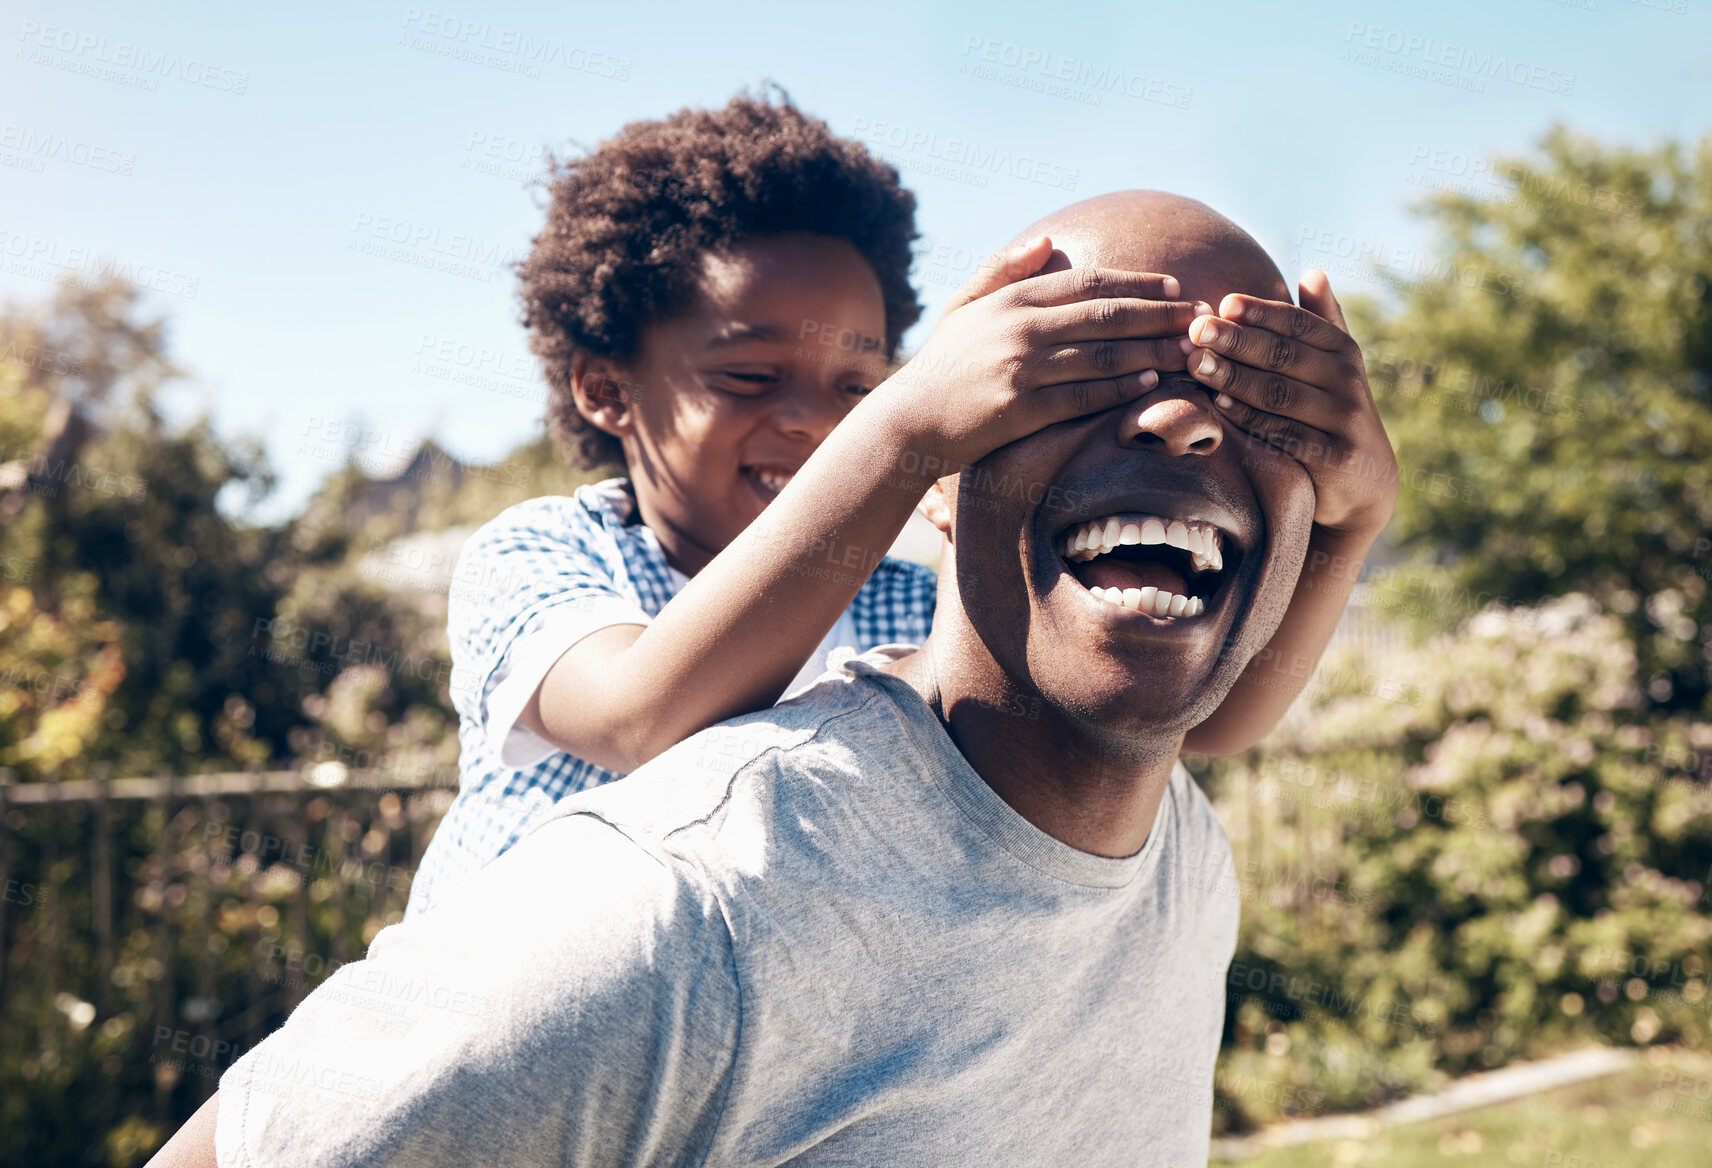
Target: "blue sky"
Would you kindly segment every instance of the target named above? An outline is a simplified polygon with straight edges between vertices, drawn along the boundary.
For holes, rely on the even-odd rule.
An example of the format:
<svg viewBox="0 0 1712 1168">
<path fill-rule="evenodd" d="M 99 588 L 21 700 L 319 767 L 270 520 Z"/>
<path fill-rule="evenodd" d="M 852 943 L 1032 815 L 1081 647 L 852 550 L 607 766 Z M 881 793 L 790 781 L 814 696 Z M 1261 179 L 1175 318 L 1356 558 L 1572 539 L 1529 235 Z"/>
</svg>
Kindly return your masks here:
<svg viewBox="0 0 1712 1168">
<path fill-rule="evenodd" d="M 1359 255 L 1398 256 L 1425 241 L 1407 208 L 1437 183 L 1503 195 L 1481 160 L 1523 150 L 1554 120 L 1607 139 L 1643 143 L 1702 134 L 1712 125 L 1712 0 L 1508 0 L 1445 4 L 879 3 L 839 11 L 795 4 L 706 5 L 455 3 L 282 5 L 9 3 L 0 17 L 0 298 L 40 300 L 56 275 L 121 270 L 150 284 L 149 309 L 170 319 L 173 352 L 194 377 L 169 403 L 176 417 L 211 411 L 223 433 L 261 436 L 283 481 L 259 518 L 292 512 L 353 447 L 383 470 L 427 434 L 466 460 L 495 459 L 540 430 L 541 388 L 531 371 L 506 262 L 522 253 L 542 216 L 528 182 L 545 150 L 596 143 L 628 121 L 724 100 L 771 78 L 807 109 L 895 161 L 920 200 L 921 254 L 916 275 L 929 311 L 905 345 L 914 348 L 969 265 L 1040 215 L 1077 198 L 1130 186 L 1164 187 L 1203 199 L 1247 226 L 1287 270 L 1327 266 L 1339 290 L 1365 290 Z"/>
</svg>

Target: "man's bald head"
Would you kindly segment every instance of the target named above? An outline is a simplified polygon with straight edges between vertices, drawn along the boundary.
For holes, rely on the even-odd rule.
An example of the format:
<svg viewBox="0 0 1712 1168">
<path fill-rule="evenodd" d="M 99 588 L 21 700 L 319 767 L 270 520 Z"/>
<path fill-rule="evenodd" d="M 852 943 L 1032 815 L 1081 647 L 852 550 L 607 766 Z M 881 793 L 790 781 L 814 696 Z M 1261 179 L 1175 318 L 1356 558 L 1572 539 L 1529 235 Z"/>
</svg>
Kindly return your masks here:
<svg viewBox="0 0 1712 1168">
<path fill-rule="evenodd" d="M 1237 225 L 1199 201 L 1161 191 L 1133 190 L 1110 193 L 1085 200 L 1055 211 L 1017 235 L 1014 244 L 1049 234 L 1056 250 L 1064 253 L 1072 267 L 1098 267 L 1174 275 L 1181 283 L 1183 300 L 1207 300 L 1216 309 L 1224 292 L 1239 290 L 1265 299 L 1291 301 L 1290 289 L 1275 264 L 1260 245 Z M 1061 270 L 1067 265 L 1055 256 L 1045 271 Z"/>
</svg>

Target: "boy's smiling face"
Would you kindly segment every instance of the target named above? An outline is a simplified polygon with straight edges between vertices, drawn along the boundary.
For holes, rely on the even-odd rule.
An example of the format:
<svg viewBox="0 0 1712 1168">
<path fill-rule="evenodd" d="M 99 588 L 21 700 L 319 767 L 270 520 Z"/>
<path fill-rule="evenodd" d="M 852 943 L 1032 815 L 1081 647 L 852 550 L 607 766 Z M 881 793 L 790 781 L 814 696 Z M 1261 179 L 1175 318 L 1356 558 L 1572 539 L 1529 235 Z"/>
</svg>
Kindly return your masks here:
<svg viewBox="0 0 1712 1168">
<path fill-rule="evenodd" d="M 591 362 L 587 381 L 597 392 L 603 374 L 632 384 L 621 408 L 584 409 L 585 416 L 621 440 L 643 520 L 654 530 L 672 565 L 692 575 L 751 523 L 856 403 L 885 377 L 885 306 L 879 281 L 867 261 L 848 241 L 806 232 L 758 238 L 706 259 L 697 295 L 686 310 L 643 329 L 636 358 L 624 366 Z"/>
</svg>

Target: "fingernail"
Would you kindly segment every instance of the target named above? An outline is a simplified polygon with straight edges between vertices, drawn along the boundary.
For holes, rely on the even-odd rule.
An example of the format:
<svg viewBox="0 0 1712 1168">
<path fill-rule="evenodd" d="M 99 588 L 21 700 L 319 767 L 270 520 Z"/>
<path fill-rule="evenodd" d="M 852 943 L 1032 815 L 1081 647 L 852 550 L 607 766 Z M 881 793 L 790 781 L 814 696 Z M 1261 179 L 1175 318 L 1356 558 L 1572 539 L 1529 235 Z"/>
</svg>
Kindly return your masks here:
<svg viewBox="0 0 1712 1168">
<path fill-rule="evenodd" d="M 1215 315 L 1213 308 L 1209 303 L 1202 301 L 1197 301 L 1195 305 L 1195 312 L 1197 316 L 1210 316 Z"/>
<path fill-rule="evenodd" d="M 1197 372 L 1204 375 L 1210 374 L 1217 368 L 1217 361 L 1213 354 L 1204 351 L 1197 367 Z"/>
<path fill-rule="evenodd" d="M 1198 317 L 1190 325 L 1190 335 L 1192 339 L 1203 345 L 1217 339 L 1218 333 L 1217 327 L 1212 323 L 1213 317 Z"/>
<path fill-rule="evenodd" d="M 1188 337 L 1185 336 L 1179 339 L 1179 346 L 1181 350 L 1185 355 L 1192 351 L 1195 347 L 1195 342 Z"/>
<path fill-rule="evenodd" d="M 1158 383 L 1159 377 L 1158 373 L 1153 370 L 1146 370 L 1141 373 L 1139 380 L 1143 387 L 1151 388 Z"/>
<path fill-rule="evenodd" d="M 1175 300 L 1180 296 L 1181 292 L 1180 283 L 1176 278 L 1167 276 L 1162 282 L 1162 288 L 1165 298 Z"/>
<path fill-rule="evenodd" d="M 1216 395 L 1215 400 L 1216 404 L 1221 408 L 1228 409 L 1234 405 L 1233 399 L 1228 395 L 1221 392 Z"/>
</svg>

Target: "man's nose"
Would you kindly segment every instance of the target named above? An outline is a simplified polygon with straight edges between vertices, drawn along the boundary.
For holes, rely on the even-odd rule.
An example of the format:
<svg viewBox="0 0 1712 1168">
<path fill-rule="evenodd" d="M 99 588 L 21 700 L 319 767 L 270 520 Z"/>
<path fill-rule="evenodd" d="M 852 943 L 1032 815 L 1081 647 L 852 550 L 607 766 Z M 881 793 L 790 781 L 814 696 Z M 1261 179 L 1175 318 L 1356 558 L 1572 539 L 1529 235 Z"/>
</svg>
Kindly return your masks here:
<svg viewBox="0 0 1712 1168">
<path fill-rule="evenodd" d="M 1223 438 L 1223 425 L 1205 391 L 1199 387 L 1163 384 L 1131 406 L 1123 413 L 1121 440 L 1126 444 L 1145 445 L 1161 442 L 1171 455 L 1210 455 L 1219 449 Z"/>
</svg>

